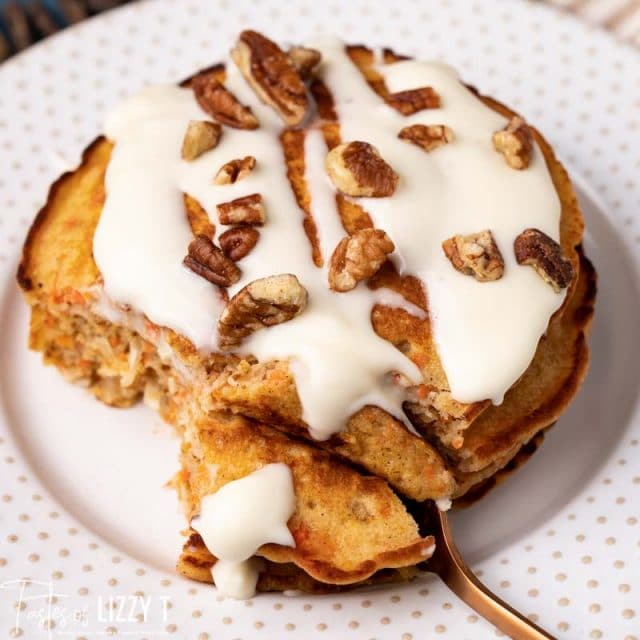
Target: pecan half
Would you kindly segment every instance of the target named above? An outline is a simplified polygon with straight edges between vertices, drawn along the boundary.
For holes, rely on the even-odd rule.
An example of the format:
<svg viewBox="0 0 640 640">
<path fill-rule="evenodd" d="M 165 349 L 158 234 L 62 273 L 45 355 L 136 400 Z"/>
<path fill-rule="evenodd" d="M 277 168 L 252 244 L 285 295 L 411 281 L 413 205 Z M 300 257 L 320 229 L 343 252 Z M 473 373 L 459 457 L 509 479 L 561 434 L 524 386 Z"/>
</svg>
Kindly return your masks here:
<svg viewBox="0 0 640 640">
<path fill-rule="evenodd" d="M 214 179 L 214 183 L 220 185 L 231 184 L 243 179 L 254 169 L 256 162 L 255 158 L 252 156 L 245 156 L 244 158 L 231 160 L 223 165 L 218 171 Z"/>
<path fill-rule="evenodd" d="M 275 109 L 287 125 L 292 126 L 300 124 L 306 115 L 309 104 L 304 82 L 290 58 L 272 41 L 259 33 L 251 30 L 246 30 L 241 33 L 231 55 L 234 61 L 248 82 L 261 100 Z"/>
<path fill-rule="evenodd" d="M 480 232 L 464 236 L 456 235 L 444 241 L 442 245 L 445 254 L 455 269 L 466 275 L 470 275 L 480 282 L 495 281 L 502 277 L 504 270 L 504 261 L 490 230 L 485 230 Z"/>
<path fill-rule="evenodd" d="M 189 161 L 195 160 L 204 153 L 216 147 L 220 139 L 221 133 L 221 128 L 220 124 L 208 121 L 202 121 L 192 120 L 189 124 L 183 140 L 181 155 L 184 160 Z"/>
<path fill-rule="evenodd" d="M 574 274 L 572 264 L 563 254 L 561 246 L 546 234 L 536 228 L 529 228 L 518 235 L 514 242 L 514 251 L 516 259 L 519 264 L 532 266 L 541 277 L 558 293 L 570 284 Z"/>
<path fill-rule="evenodd" d="M 252 194 L 247 196 L 235 199 L 229 202 L 218 204 L 217 209 L 220 223 L 224 225 L 240 224 L 253 225 L 260 225 L 264 224 L 266 217 L 265 209 L 260 194 Z"/>
<path fill-rule="evenodd" d="M 415 89 L 402 91 L 387 95 L 386 100 L 387 104 L 403 115 L 408 116 L 425 109 L 432 109 L 441 107 L 440 95 L 431 87 L 423 87 Z"/>
<path fill-rule="evenodd" d="M 444 125 L 430 125 L 417 124 L 402 128 L 397 137 L 408 141 L 420 147 L 425 151 L 429 152 L 453 141 L 454 137 L 452 129 Z"/>
<path fill-rule="evenodd" d="M 393 194 L 397 184 L 398 176 L 392 168 L 383 160 L 378 151 L 373 145 L 359 140 L 341 144 L 333 148 L 328 154 L 325 161 L 326 170 L 335 187 L 344 194 L 352 196 L 379 197 L 385 197 Z"/>
<path fill-rule="evenodd" d="M 258 230 L 249 226 L 240 226 L 229 229 L 219 236 L 219 243 L 224 253 L 234 261 L 239 261 L 251 252 L 257 243 L 259 239 L 260 234 Z"/>
<path fill-rule="evenodd" d="M 290 320 L 303 311 L 307 303 L 308 295 L 306 290 L 294 275 L 282 274 L 255 280 L 239 291 L 227 304 L 220 318 L 218 325 L 220 347 L 224 349 L 232 348 L 240 344 L 244 338 L 260 328 L 273 326 Z"/>
<path fill-rule="evenodd" d="M 309 79 L 320 62 L 322 57 L 320 52 L 316 49 L 299 46 L 293 46 L 287 52 L 287 54 L 292 63 L 296 68 L 303 79 Z"/>
<path fill-rule="evenodd" d="M 240 270 L 232 260 L 224 254 L 222 250 L 213 244 L 209 238 L 203 235 L 199 235 L 189 244 L 188 254 L 183 261 L 184 265 L 198 275 L 217 285 L 227 287 L 239 280 L 240 276 Z"/>
<path fill-rule="evenodd" d="M 377 272 L 385 261 L 388 255 L 394 251 L 395 247 L 392 241 L 382 229 L 365 228 L 357 231 L 352 235 L 342 239 L 334 250 L 330 261 L 328 277 L 330 288 L 336 291 L 343 292 L 351 290 L 361 281 L 369 278 Z"/>
<path fill-rule="evenodd" d="M 515 115 L 504 128 L 493 135 L 493 140 L 494 148 L 504 156 L 505 160 L 510 167 L 517 170 L 525 169 L 529 166 L 532 149 L 532 137 L 530 129 L 523 119 Z"/>
<path fill-rule="evenodd" d="M 255 129 L 260 125 L 250 107 L 242 105 L 233 94 L 226 89 L 223 85 L 211 76 L 206 74 L 201 74 L 194 78 L 191 85 L 198 103 L 203 110 L 221 123 L 238 129 Z"/>
</svg>

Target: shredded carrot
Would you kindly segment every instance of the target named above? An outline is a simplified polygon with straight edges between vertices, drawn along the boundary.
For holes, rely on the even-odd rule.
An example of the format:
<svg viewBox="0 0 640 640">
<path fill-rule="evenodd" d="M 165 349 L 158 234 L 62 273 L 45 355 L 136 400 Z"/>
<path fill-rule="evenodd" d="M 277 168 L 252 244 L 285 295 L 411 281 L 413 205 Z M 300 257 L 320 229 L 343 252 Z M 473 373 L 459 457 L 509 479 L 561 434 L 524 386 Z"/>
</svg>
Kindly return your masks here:
<svg viewBox="0 0 640 640">
<path fill-rule="evenodd" d="M 144 326 L 145 334 L 151 336 L 155 339 L 159 338 L 160 332 L 160 328 L 149 320 L 146 317 L 144 321 Z"/>
</svg>

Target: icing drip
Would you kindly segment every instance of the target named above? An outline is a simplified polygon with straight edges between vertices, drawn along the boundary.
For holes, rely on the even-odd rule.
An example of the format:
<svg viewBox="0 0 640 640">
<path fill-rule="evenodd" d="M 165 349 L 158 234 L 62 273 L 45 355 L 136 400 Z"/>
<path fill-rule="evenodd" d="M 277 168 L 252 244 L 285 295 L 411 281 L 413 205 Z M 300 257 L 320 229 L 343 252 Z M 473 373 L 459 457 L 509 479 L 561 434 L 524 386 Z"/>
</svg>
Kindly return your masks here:
<svg viewBox="0 0 640 640">
<path fill-rule="evenodd" d="M 291 472 L 287 464 L 275 463 L 266 466 L 244 477 L 224 485 L 215 493 L 206 496 L 201 500 L 200 514 L 191 521 L 192 528 L 199 533 L 208 549 L 218 560 L 212 570 L 214 581 L 221 593 L 239 599 L 250 598 L 254 593 L 260 566 L 252 557 L 263 544 L 272 543 L 294 547 L 295 542 L 286 524 L 295 511 L 295 496 Z"/>
</svg>

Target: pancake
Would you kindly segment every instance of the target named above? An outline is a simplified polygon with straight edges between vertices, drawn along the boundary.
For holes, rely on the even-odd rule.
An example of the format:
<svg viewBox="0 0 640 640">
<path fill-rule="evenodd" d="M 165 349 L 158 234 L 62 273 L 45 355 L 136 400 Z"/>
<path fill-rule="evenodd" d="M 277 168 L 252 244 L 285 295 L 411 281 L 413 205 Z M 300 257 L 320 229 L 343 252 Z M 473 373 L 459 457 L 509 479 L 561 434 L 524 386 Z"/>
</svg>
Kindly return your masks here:
<svg viewBox="0 0 640 640">
<path fill-rule="evenodd" d="M 345 585 L 322 582 L 314 579 L 293 563 L 278 563 L 262 559 L 262 566 L 256 586 L 257 591 L 264 592 L 300 591 L 311 594 L 320 594 L 337 593 L 354 588 L 353 584 Z M 177 571 L 182 575 L 190 579 L 205 583 L 213 583 L 211 570 L 217 560 L 209 551 L 198 534 L 190 530 L 188 539 L 177 564 Z M 358 582 L 355 586 L 362 587 L 409 582 L 420 576 L 423 572 L 415 566 L 396 569 L 382 569 L 375 573 L 367 579 Z"/>
<path fill-rule="evenodd" d="M 331 584 L 350 584 L 368 579 L 381 569 L 409 567 L 421 562 L 431 555 L 434 542 L 433 536 L 421 537 L 417 525 L 401 501 L 382 479 L 364 475 L 332 459 L 330 455 L 306 444 L 292 440 L 269 427 L 232 414 L 210 414 L 203 418 L 194 416 L 184 434 L 182 453 L 181 495 L 188 519 L 199 513 L 202 498 L 217 491 L 220 487 L 269 464 L 280 462 L 287 464 L 292 472 L 296 498 L 296 511 L 287 524 L 297 545 L 293 548 L 276 545 L 265 545 L 258 550 L 257 555 L 272 562 L 295 564 L 316 581 Z M 191 536 L 187 548 L 195 542 Z"/>
<path fill-rule="evenodd" d="M 257 582 L 258 590 L 300 589 L 315 592 L 415 577 L 432 541 L 420 536 L 417 524 L 404 505 L 412 501 L 461 499 L 468 492 L 477 495 L 513 460 L 525 458 L 527 444 L 557 420 L 579 388 L 588 367 L 587 335 L 595 297 L 596 274 L 582 250 L 583 219 L 568 175 L 541 134 L 529 127 L 560 204 L 558 242 L 572 273 L 561 305 L 552 313 L 527 369 L 513 380 L 500 405 L 485 398 L 464 403 L 454 397 L 437 344 L 428 292 L 419 277 L 399 270 L 397 261 L 383 258 L 356 290 L 374 300 L 369 321 L 376 335 L 394 347 L 420 374 L 418 382 L 397 371 L 389 372 L 403 400 L 401 413 L 372 400 L 350 411 L 343 407 L 341 425 L 319 434 L 309 415 L 297 374 L 288 358 L 261 358 L 238 349 L 204 349 L 185 333 L 150 319 L 147 309 L 109 296 L 107 275 L 97 265 L 105 257 L 96 238 L 107 203 L 106 175 L 119 148 L 103 136 L 88 146 L 77 169 L 62 176 L 53 186 L 26 239 L 17 278 L 31 309 L 30 345 L 69 380 L 84 386 L 102 402 L 124 408 L 143 399 L 179 430 L 183 438 L 182 472 L 175 481 L 188 519 L 199 513 L 202 498 L 269 464 L 283 463 L 291 469 L 297 509 L 288 521 L 296 546 L 264 544 L 255 553 L 264 561 Z M 297 207 L 310 269 L 328 269 L 331 257 L 321 242 L 327 227 L 316 208 L 323 198 L 308 162 L 312 136 L 320 131 L 326 154 L 345 143 L 339 105 L 323 71 L 299 68 L 300 77 L 307 82 L 309 94 L 300 91 L 298 75 L 291 79 L 291 118 L 311 94 L 317 106 L 312 116 L 284 129 L 271 143 L 282 155 L 287 181 Z M 383 68 L 407 59 L 385 49 L 380 57 L 364 46 L 349 46 L 344 51 L 381 105 L 393 99 Z M 357 199 L 337 191 L 331 195 L 342 230 L 351 237 L 374 227 L 373 198 Z M 219 240 L 221 218 L 214 223 L 207 203 L 185 191 L 180 197 L 188 227 L 201 244 Z M 186 576 L 209 582 L 216 559 L 192 528 L 177 568 Z M 219 91 L 230 79 L 230 67 L 219 64 L 202 71 L 181 84 L 203 104 L 203 91 Z M 517 115 L 505 106 L 472 90 L 481 102 L 503 118 L 512 119 Z M 267 235 L 273 209 L 267 201 L 266 221 L 254 228 L 261 239 Z M 238 127 L 218 114 L 226 140 Z M 251 111 L 240 105 L 248 134 L 255 128 Z M 277 46 L 259 36 L 255 39 L 278 59 Z M 224 306 L 231 299 L 227 285 L 217 288 Z M 356 506 L 361 495 L 370 496 L 370 511 Z M 278 106 L 277 97 L 256 92 L 262 101 Z M 234 55 L 242 67 L 242 37 Z M 246 238 L 247 225 L 232 227 Z M 270 73 L 258 65 L 253 73 Z M 207 471 L 216 464 L 215 477 Z"/>
<path fill-rule="evenodd" d="M 586 374 L 588 363 L 586 336 L 592 316 L 596 287 L 595 272 L 580 248 L 584 225 L 578 202 L 566 171 L 556 158 L 551 147 L 537 130 L 532 129 L 536 142 L 540 147 L 562 205 L 560 239 L 565 254 L 571 261 L 576 275 L 585 269 L 584 290 L 576 293 L 579 277 L 573 279 L 563 306 L 550 321 L 547 337 L 542 339 L 532 364 L 514 385 L 502 404 L 494 407 L 487 401 L 468 404 L 457 402 L 451 397 L 433 339 L 428 317 L 420 320 L 398 309 L 381 306 L 373 310 L 372 323 L 377 333 L 402 349 L 420 368 L 425 381 L 421 403 L 407 403 L 406 409 L 416 428 L 448 458 L 465 461 L 462 471 L 477 471 L 498 459 L 510 459 L 517 451 L 514 439 L 497 437 L 499 429 L 518 438 L 520 446 L 536 432 L 552 423 L 564 411 Z M 310 436 L 293 380 L 285 363 L 254 364 L 239 371 L 235 368 L 226 371 L 214 382 L 214 394 L 220 408 L 228 408 L 256 419 L 279 424 L 289 432 L 304 437 Z M 383 287 L 394 290 L 417 306 L 426 308 L 427 303 L 421 283 L 412 277 L 401 277 L 388 262 L 369 282 L 371 288 Z M 299 135 L 283 139 L 290 177 L 300 206 L 310 215 L 308 190 L 304 182 L 304 166 L 300 163 Z M 348 47 L 349 55 L 375 91 L 383 97 L 387 93 L 383 79 L 373 70 L 374 56 L 372 50 L 362 46 Z M 362 464 L 343 444 L 344 437 L 350 434 L 355 441 L 366 442 L 371 436 L 365 432 L 371 416 L 356 413 L 334 439 L 334 448 L 353 461 Z M 375 416 L 389 428 L 379 442 L 371 442 L 371 451 L 390 438 L 396 438 L 392 450 L 411 450 L 415 447 L 409 435 L 401 431 L 401 423 L 377 410 Z M 337 196 L 344 227 L 350 232 L 371 224 L 368 214 L 360 206 Z M 329 147 L 339 144 L 339 124 L 324 124 L 325 137 Z M 437 496 L 403 484 L 397 487 L 405 495 L 418 500 Z M 327 90 L 315 88 L 321 110 L 331 115 L 333 110 Z M 478 96 L 490 106 L 508 118 L 515 114 L 507 107 L 486 96 Z M 385 62 L 392 63 L 405 58 L 385 49 Z M 381 473 L 376 463 L 363 466 L 375 473 Z M 214 73 L 223 82 L 223 69 L 218 67 Z M 566 312 L 572 301 L 575 306 L 568 316 Z M 470 434 L 465 431 L 477 422 L 477 426 Z M 311 231 L 312 247 L 317 248 Z M 487 425 L 492 425 L 493 432 L 489 434 Z M 564 350 L 560 356 L 560 340 Z"/>
<path fill-rule="evenodd" d="M 125 351 L 112 355 L 103 339 L 93 346 L 85 339 L 77 341 L 78 325 L 88 320 L 87 333 L 93 333 L 93 326 L 103 327 L 104 319 L 90 308 L 97 306 L 101 293 L 101 278 L 93 258 L 91 242 L 104 200 L 104 176 L 112 145 L 100 138 L 88 148 L 78 169 L 61 177 L 52 188 L 48 202 L 36 218 L 26 242 L 18 279 L 33 309 L 32 316 L 31 347 L 45 353 L 45 360 L 64 370 L 66 377 L 86 386 L 100 399 L 114 406 L 128 406 L 140 398 L 151 377 L 151 386 L 157 377 L 164 377 L 162 361 L 152 364 L 139 362 L 138 373 L 131 372 L 126 347 L 132 338 L 122 324 L 128 323 L 139 327 L 138 338 L 146 338 L 142 350 L 152 353 L 159 335 L 173 350 L 172 357 L 189 367 L 190 374 L 201 378 L 199 384 L 211 387 L 211 397 L 203 398 L 204 403 L 238 412 L 264 422 L 278 424 L 281 429 L 295 435 L 308 437 L 294 383 L 284 363 L 253 364 L 216 353 L 205 358 L 183 337 L 164 327 L 157 327 L 147 319 L 124 319 L 122 309 L 110 312 L 119 315 L 119 326 L 105 326 L 107 343 L 117 341 Z M 451 493 L 454 481 L 441 456 L 431 444 L 413 434 L 398 420 L 376 407 L 366 407 L 351 418 L 346 428 L 322 446 L 386 479 L 402 493 L 417 500 L 438 499 Z"/>
<path fill-rule="evenodd" d="M 517 385 L 509 391 L 500 407 L 491 406 L 471 425 L 465 436 L 464 446 L 456 452 L 457 460 L 456 468 L 465 473 L 478 472 L 498 458 L 506 456 L 510 459 L 522 445 L 529 441 L 536 433 L 554 424 L 579 388 L 587 371 L 588 361 L 588 351 L 586 336 L 593 315 L 596 281 L 596 275 L 593 266 L 580 250 L 580 274 L 574 294 L 561 317 L 551 324 L 538 349 L 529 369 Z"/>
</svg>

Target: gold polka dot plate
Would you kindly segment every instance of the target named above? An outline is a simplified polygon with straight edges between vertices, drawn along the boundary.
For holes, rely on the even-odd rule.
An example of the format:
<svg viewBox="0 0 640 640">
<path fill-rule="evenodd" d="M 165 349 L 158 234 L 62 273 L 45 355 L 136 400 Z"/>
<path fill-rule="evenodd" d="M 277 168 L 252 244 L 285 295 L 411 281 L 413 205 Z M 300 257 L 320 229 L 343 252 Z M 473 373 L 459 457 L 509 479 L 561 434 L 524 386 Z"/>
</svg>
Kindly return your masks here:
<svg viewBox="0 0 640 640">
<path fill-rule="evenodd" d="M 314 597 L 297 594 L 260 595 L 247 602 L 221 598 L 212 587 L 182 580 L 173 570 L 184 523 L 167 480 L 177 469 L 178 439 L 144 406 L 123 412 L 100 405 L 81 389 L 68 384 L 26 347 L 28 314 L 14 279 L 22 239 L 55 176 L 76 164 L 82 149 L 95 136 L 110 105 L 147 84 L 176 81 L 222 57 L 241 28 L 256 27 L 283 41 L 329 31 L 350 41 L 384 46 L 427 59 L 442 59 L 458 68 L 464 80 L 514 107 L 543 131 L 572 173 L 587 221 L 587 251 L 599 271 L 599 302 L 591 338 L 592 368 L 577 399 L 526 466 L 477 504 L 452 516 L 456 537 L 465 556 L 491 589 L 560 638 L 640 639 L 640 409 L 637 402 L 640 379 L 640 53 L 569 16 L 540 5 L 515 1 L 419 0 L 281 3 L 274 0 L 158 0 L 136 3 L 63 32 L 0 66 L 0 637 L 49 638 L 192 638 L 202 640 L 274 638 L 483 639 L 502 635 L 455 599 L 435 577 L 426 576 L 411 584 Z"/>
</svg>

